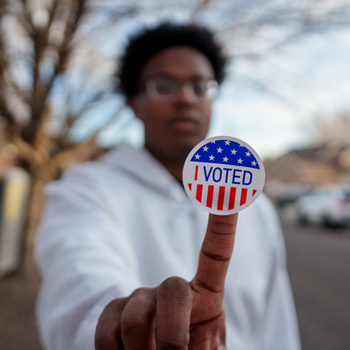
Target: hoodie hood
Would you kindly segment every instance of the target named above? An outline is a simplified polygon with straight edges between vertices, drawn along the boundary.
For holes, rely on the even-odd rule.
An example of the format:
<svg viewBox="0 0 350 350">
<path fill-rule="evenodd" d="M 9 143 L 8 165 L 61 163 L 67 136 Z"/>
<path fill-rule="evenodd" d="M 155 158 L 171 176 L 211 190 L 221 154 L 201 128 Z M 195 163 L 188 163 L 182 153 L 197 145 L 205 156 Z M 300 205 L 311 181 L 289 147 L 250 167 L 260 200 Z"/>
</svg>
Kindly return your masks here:
<svg viewBox="0 0 350 350">
<path fill-rule="evenodd" d="M 102 162 L 116 167 L 121 171 L 135 178 L 146 185 L 151 187 L 158 192 L 168 195 L 175 196 L 177 199 L 182 200 L 186 197 L 185 191 L 181 185 L 169 172 L 149 151 L 144 148 L 139 149 L 135 148 L 129 144 L 124 143 L 119 145 L 108 153 L 103 159 Z"/>
</svg>

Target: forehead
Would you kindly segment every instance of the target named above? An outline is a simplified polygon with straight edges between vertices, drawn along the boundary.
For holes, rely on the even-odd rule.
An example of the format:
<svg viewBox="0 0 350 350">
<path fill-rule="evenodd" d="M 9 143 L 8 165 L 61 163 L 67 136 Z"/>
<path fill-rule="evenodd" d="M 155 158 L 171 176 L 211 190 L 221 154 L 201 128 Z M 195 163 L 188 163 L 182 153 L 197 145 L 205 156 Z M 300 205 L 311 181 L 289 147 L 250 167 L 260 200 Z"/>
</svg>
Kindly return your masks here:
<svg viewBox="0 0 350 350">
<path fill-rule="evenodd" d="M 164 74 L 172 76 L 175 78 L 184 79 L 190 79 L 195 77 L 214 78 L 214 74 L 212 66 L 207 57 L 199 51 L 190 47 L 175 46 L 170 48 L 165 49 L 157 53 L 148 60 L 141 71 L 140 80 L 155 74 Z"/>
</svg>

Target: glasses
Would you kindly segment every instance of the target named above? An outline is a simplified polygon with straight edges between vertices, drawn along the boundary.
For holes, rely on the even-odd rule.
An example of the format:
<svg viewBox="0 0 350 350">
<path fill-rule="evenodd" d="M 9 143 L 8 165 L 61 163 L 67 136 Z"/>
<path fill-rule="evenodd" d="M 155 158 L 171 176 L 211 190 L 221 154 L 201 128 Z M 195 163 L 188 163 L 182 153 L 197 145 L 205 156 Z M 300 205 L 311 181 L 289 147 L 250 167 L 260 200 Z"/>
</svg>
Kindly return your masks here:
<svg viewBox="0 0 350 350">
<path fill-rule="evenodd" d="M 183 81 L 169 77 L 165 76 L 153 76 L 146 79 L 141 87 L 143 88 L 145 92 L 147 97 L 155 99 L 173 99 L 178 93 L 183 86 L 187 89 L 185 90 L 190 92 L 194 97 L 199 98 L 213 99 L 216 97 L 218 89 L 218 83 L 213 79 L 198 79 Z"/>
</svg>

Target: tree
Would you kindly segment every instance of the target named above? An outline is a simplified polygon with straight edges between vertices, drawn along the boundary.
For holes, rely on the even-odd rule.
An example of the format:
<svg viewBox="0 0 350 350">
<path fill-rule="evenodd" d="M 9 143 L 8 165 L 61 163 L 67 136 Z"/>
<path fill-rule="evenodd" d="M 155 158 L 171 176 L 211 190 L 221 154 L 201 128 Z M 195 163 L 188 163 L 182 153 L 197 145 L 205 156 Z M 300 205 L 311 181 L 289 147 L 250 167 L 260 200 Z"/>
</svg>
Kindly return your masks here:
<svg viewBox="0 0 350 350">
<path fill-rule="evenodd" d="M 71 140 L 69 132 L 81 115 L 95 104 L 103 101 L 113 94 L 112 75 L 104 76 L 103 71 L 97 64 L 98 55 L 85 60 L 85 66 L 79 64 L 81 51 L 92 44 L 85 39 L 93 29 L 97 30 L 100 25 L 99 18 L 103 13 L 98 12 L 94 13 L 85 0 L 59 0 L 35 2 L 22 0 L 24 1 L 2 1 L 0 5 L 0 22 L 1 26 L 0 45 L 0 116 L 6 123 L 8 140 L 17 148 L 18 163 L 30 173 L 32 180 L 31 200 L 29 206 L 26 244 L 30 251 L 34 242 L 34 233 L 37 226 L 42 205 L 42 189 L 47 182 L 57 177 L 60 172 L 71 164 L 85 159 L 96 150 L 96 139 L 99 129 L 88 139 L 81 143 L 77 143 Z M 73 80 L 77 70 L 83 71 L 88 65 L 99 71 L 100 85 L 91 90 L 88 85 L 83 93 L 81 85 L 79 92 L 75 85 L 83 82 Z M 113 12 L 111 20 L 103 26 L 105 30 L 120 17 L 133 14 L 133 7 L 124 7 Z M 58 106 L 57 97 L 65 107 L 61 112 L 54 108 Z M 104 65 L 112 58 L 104 57 Z"/>
<path fill-rule="evenodd" d="M 349 13 L 349 3 L 345 0 L 309 0 L 294 2 L 279 0 L 269 0 L 262 3 L 256 0 L 246 1 L 234 0 L 182 0 L 162 2 L 158 0 L 132 1 L 87 0 L 0 0 L 0 118 L 6 122 L 7 138 L 17 149 L 19 164 L 30 172 L 32 180 L 32 188 L 26 240 L 29 251 L 34 244 L 35 232 L 42 205 L 42 187 L 71 164 L 86 159 L 98 149 L 97 137 L 103 128 L 117 118 L 122 108 L 122 100 L 116 97 L 115 88 L 116 55 L 120 46 L 113 37 L 120 39 L 119 33 L 128 20 L 149 21 L 156 18 L 173 18 L 176 12 L 181 19 L 207 23 L 214 28 L 219 38 L 227 44 L 229 55 L 233 58 L 256 59 L 312 33 L 346 25 Z M 99 116 L 94 132 L 78 143 L 72 136 L 72 132 L 80 127 L 92 112 Z M 117 101 L 108 109 L 109 116 L 100 116 L 100 106 L 110 105 L 112 101 Z M 108 50 L 105 41 L 110 43 Z"/>
</svg>

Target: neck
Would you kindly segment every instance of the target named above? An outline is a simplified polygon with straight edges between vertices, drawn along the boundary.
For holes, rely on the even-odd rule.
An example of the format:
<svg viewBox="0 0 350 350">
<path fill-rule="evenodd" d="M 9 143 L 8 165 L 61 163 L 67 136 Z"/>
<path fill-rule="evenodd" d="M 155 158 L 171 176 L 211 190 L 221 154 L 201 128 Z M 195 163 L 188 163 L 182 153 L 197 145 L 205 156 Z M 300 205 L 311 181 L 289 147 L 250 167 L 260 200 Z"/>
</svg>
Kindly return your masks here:
<svg viewBox="0 0 350 350">
<path fill-rule="evenodd" d="M 182 182 L 182 177 L 184 161 L 181 161 L 181 162 L 177 164 L 173 162 L 161 162 L 174 177 L 175 178 L 179 181 Z"/>
<path fill-rule="evenodd" d="M 178 181 L 182 182 L 182 176 L 183 168 L 187 155 L 186 156 L 176 157 L 171 157 L 168 155 L 163 155 L 155 152 L 146 147 L 151 154 L 173 175 Z"/>
</svg>

